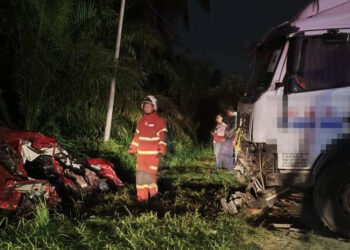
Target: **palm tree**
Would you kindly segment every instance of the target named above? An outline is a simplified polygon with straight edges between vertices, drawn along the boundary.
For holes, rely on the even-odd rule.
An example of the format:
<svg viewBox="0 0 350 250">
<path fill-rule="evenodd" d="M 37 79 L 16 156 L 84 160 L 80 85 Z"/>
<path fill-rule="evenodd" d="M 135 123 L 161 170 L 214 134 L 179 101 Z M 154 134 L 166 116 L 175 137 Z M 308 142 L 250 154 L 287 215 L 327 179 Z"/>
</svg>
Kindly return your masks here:
<svg viewBox="0 0 350 250">
<path fill-rule="evenodd" d="M 12 52 L 6 65 L 14 69 L 11 78 L 6 86 L 15 86 L 16 103 L 20 105 L 16 112 L 22 115 L 23 119 L 16 115 L 10 115 L 17 127 L 69 136 L 91 135 L 99 138 L 103 132 L 104 116 L 106 109 L 105 101 L 110 80 L 115 73 L 118 80 L 114 123 L 118 124 L 113 134 L 129 134 L 133 123 L 140 115 L 138 102 L 146 91 L 155 90 L 164 79 L 171 85 L 176 81 L 180 82 L 181 72 L 177 72 L 174 62 L 174 54 L 171 49 L 172 37 L 163 30 L 164 23 L 151 8 L 141 9 L 136 4 L 146 4 L 143 0 L 130 0 L 131 4 L 127 9 L 125 31 L 122 42 L 123 48 L 118 72 L 114 73 L 113 53 L 116 21 L 118 16 L 116 1 L 99 2 L 78 0 L 64 0 L 57 2 L 45 0 L 28 1 L 15 0 L 13 1 L 2 1 L 0 12 L 3 25 L 12 36 L 7 37 L 2 33 L 6 43 L 12 45 Z M 167 13 L 167 23 L 176 26 L 176 21 L 183 20 L 187 10 L 187 1 L 156 1 L 148 0 L 157 11 Z M 167 94 L 166 87 L 162 98 L 172 111 L 167 112 L 171 115 L 180 113 L 175 105 L 170 105 L 173 100 Z M 183 123 L 173 116 L 172 123 L 180 129 Z M 1 113 L 2 120 L 12 120 Z M 7 102 L 0 105 L 9 107 Z"/>
</svg>

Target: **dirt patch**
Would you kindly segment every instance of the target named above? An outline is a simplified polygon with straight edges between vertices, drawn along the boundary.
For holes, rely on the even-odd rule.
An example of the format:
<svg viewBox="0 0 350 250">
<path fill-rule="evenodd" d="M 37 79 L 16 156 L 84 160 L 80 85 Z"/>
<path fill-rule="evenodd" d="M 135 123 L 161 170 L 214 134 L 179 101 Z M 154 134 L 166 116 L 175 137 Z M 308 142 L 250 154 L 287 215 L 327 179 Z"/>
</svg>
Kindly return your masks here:
<svg viewBox="0 0 350 250">
<path fill-rule="evenodd" d="M 336 238 L 341 237 L 341 236 L 331 231 L 322 223 L 313 207 L 313 198 L 311 190 L 300 191 L 294 190 L 277 200 L 271 208 L 267 208 L 260 216 L 260 217 L 254 220 L 254 225 L 261 225 L 270 230 L 278 231 L 290 234 L 297 233 L 305 234 L 313 232 L 313 233 L 327 237 Z"/>
</svg>

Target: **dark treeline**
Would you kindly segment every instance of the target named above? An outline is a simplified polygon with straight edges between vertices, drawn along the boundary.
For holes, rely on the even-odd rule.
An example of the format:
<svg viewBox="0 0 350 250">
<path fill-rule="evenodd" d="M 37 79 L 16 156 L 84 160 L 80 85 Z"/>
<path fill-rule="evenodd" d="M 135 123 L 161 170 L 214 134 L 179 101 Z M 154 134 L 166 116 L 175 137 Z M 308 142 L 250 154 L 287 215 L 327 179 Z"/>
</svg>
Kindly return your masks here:
<svg viewBox="0 0 350 250">
<path fill-rule="evenodd" d="M 120 2 L 113 0 L 62 0 L 58 1 L 46 0 L 13 0 L 0 2 L 0 75 L 1 79 L 0 94 L 0 125 L 15 129 L 37 130 L 56 137 L 73 139 L 83 137 L 95 140 L 103 137 L 109 87 L 112 76 L 116 74 L 117 85 L 112 132 L 112 137 L 118 140 L 129 140 L 135 123 L 141 115 L 140 101 L 145 94 L 154 94 L 159 98 L 161 114 L 168 120 L 172 138 L 199 139 L 204 142 L 208 140 L 209 131 L 216 112 L 228 105 L 235 105 L 243 90 L 244 82 L 241 76 L 224 76 L 218 71 L 214 71 L 209 64 L 189 59 L 186 53 L 175 53 L 173 49 L 179 41 L 174 29 L 181 21 L 188 27 L 189 20 L 186 0 L 127 0 L 121 55 L 116 73 L 113 58 Z M 210 12 L 209 0 L 199 0 L 204 12 Z"/>
</svg>

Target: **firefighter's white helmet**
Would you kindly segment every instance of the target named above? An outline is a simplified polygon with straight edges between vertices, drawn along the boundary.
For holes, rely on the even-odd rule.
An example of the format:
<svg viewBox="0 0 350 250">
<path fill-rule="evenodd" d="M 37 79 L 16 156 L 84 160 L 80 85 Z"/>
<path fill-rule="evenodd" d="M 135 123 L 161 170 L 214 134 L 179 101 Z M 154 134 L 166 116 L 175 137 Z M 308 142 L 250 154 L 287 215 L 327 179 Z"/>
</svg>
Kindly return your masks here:
<svg viewBox="0 0 350 250">
<path fill-rule="evenodd" d="M 149 95 L 145 97 L 142 102 L 141 107 L 143 109 L 145 103 L 149 103 L 153 105 L 155 111 L 156 109 L 157 111 L 157 100 L 153 95 Z"/>
</svg>

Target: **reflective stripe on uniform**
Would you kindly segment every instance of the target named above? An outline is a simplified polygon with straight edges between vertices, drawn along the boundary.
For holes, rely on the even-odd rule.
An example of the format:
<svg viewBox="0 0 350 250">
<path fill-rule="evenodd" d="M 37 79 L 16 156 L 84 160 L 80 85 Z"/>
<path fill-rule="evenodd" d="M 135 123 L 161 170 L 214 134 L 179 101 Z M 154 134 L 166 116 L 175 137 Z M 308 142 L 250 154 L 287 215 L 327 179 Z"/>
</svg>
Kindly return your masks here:
<svg viewBox="0 0 350 250">
<path fill-rule="evenodd" d="M 139 189 L 147 188 L 150 186 L 147 184 L 143 184 L 145 185 L 136 185 L 136 188 Z"/>
<path fill-rule="evenodd" d="M 151 184 L 136 185 L 137 190 L 138 189 L 151 188 L 156 188 L 154 189 L 158 190 L 158 188 L 157 184 L 153 183 Z"/>
<path fill-rule="evenodd" d="M 140 155 L 157 155 L 158 153 L 158 151 L 145 151 L 137 150 L 137 153 Z"/>
<path fill-rule="evenodd" d="M 167 145 L 168 144 L 163 141 L 160 141 L 159 144 Z"/>
<path fill-rule="evenodd" d="M 151 185 L 150 183 L 149 188 L 155 188 L 157 191 L 158 193 L 158 185 L 154 183 L 152 184 Z"/>
<path fill-rule="evenodd" d="M 165 128 L 161 129 L 161 130 L 157 132 L 158 137 L 159 136 L 161 132 L 167 132 L 167 130 L 168 129 Z"/>
<path fill-rule="evenodd" d="M 142 141 L 156 141 L 160 140 L 160 137 L 147 137 L 139 136 L 139 140 Z"/>
<path fill-rule="evenodd" d="M 155 166 L 153 166 L 148 167 L 152 170 L 157 170 L 159 168 Z"/>
<path fill-rule="evenodd" d="M 138 145 L 139 147 L 139 143 L 138 143 L 134 141 L 133 140 L 131 144 L 137 147 Z"/>
</svg>

